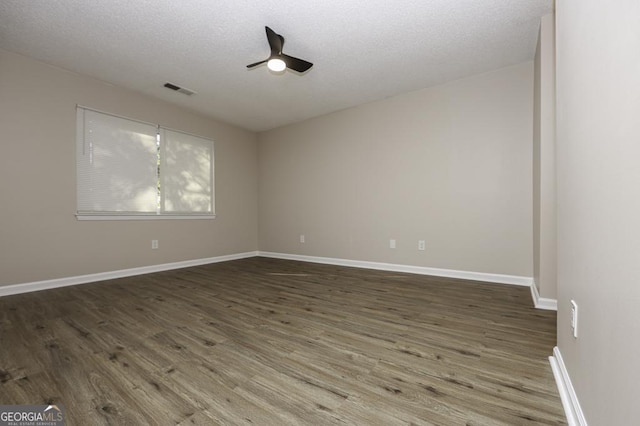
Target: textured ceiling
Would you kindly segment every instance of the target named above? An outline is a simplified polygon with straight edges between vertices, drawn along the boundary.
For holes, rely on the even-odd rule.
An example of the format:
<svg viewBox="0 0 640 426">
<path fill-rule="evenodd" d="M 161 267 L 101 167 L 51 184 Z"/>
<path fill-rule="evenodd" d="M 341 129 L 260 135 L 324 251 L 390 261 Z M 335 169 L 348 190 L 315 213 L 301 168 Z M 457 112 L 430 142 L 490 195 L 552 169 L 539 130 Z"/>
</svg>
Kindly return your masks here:
<svg viewBox="0 0 640 426">
<path fill-rule="evenodd" d="M 35 58 L 54 65 L 144 93 L 254 131 L 262 131 L 334 111 L 528 60 L 533 59 L 540 16 L 552 12 L 553 0 L 217 0 L 1 0 L 0 5 L 0 48 Z M 286 38 L 284 53 L 314 62 L 314 67 L 303 75 L 288 71 L 281 75 L 272 74 L 265 66 L 252 70 L 245 69 L 246 64 L 267 58 L 269 51 L 264 29 L 265 24 Z M 195 91 L 195 95 L 188 97 L 161 87 L 167 81 Z"/>
</svg>

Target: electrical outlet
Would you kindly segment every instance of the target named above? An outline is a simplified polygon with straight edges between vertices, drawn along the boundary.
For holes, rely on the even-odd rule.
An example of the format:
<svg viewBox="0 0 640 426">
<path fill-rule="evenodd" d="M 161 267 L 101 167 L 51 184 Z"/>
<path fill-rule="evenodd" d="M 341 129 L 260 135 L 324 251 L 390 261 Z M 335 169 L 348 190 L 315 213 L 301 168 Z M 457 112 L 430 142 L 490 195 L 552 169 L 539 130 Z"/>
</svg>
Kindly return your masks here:
<svg viewBox="0 0 640 426">
<path fill-rule="evenodd" d="M 418 243 L 418 250 L 423 251 L 426 249 L 426 244 L 425 240 L 419 240 Z"/>
<path fill-rule="evenodd" d="M 390 239 L 389 242 L 389 248 L 391 249 L 395 249 L 396 247 L 396 240 L 394 239 Z"/>
<path fill-rule="evenodd" d="M 159 240 L 151 240 L 151 248 L 154 249 L 158 249 L 159 246 L 158 241 Z"/>
<path fill-rule="evenodd" d="M 571 305 L 571 326 L 574 339 L 578 337 L 578 307 L 577 303 L 573 300 L 570 301 Z"/>
<path fill-rule="evenodd" d="M 305 236 L 304 234 L 300 234 L 299 239 L 300 243 L 305 243 Z"/>
</svg>

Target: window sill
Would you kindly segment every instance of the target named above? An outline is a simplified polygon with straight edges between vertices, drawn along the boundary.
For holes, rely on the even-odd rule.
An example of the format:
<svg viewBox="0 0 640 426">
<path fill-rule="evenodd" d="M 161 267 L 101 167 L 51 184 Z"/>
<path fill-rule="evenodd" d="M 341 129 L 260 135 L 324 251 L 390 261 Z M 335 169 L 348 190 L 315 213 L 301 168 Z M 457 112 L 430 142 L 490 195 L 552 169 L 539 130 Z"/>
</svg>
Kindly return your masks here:
<svg viewBox="0 0 640 426">
<path fill-rule="evenodd" d="M 141 215 L 113 214 L 76 214 L 76 219 L 80 221 L 114 221 L 147 220 L 207 220 L 216 218 L 215 214 L 179 214 L 173 215 L 169 214 L 155 215 Z"/>
</svg>

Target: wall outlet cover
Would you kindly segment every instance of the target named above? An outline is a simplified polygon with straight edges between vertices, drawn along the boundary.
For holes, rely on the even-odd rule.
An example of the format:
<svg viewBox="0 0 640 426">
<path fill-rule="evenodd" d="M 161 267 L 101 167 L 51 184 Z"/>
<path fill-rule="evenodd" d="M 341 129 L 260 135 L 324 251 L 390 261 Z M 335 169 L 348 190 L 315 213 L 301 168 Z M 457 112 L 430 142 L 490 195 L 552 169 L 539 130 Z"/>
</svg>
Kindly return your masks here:
<svg viewBox="0 0 640 426">
<path fill-rule="evenodd" d="M 577 303 L 573 300 L 570 301 L 571 305 L 571 326 L 574 339 L 578 337 L 578 307 Z"/>
</svg>

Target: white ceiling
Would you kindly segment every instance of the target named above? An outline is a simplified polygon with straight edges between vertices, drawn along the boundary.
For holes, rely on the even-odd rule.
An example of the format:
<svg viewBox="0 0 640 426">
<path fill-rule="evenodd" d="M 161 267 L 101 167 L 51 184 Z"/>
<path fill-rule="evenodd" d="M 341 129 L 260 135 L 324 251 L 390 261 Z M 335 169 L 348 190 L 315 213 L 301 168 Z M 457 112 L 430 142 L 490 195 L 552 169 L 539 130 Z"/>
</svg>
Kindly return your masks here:
<svg viewBox="0 0 640 426">
<path fill-rule="evenodd" d="M 554 0 L 189 0 L 1 0 L 0 5 L 0 47 L 70 70 L 153 96 L 254 131 L 262 131 L 364 103 L 532 59 L 534 53 L 540 17 L 552 11 Z M 267 58 L 269 51 L 264 28 L 265 24 L 285 37 L 284 53 L 314 62 L 314 67 L 303 75 L 288 71 L 281 75 L 272 74 L 265 66 L 249 71 L 245 65 Z M 188 97 L 162 87 L 167 81 L 195 91 L 195 95 Z"/>
</svg>

